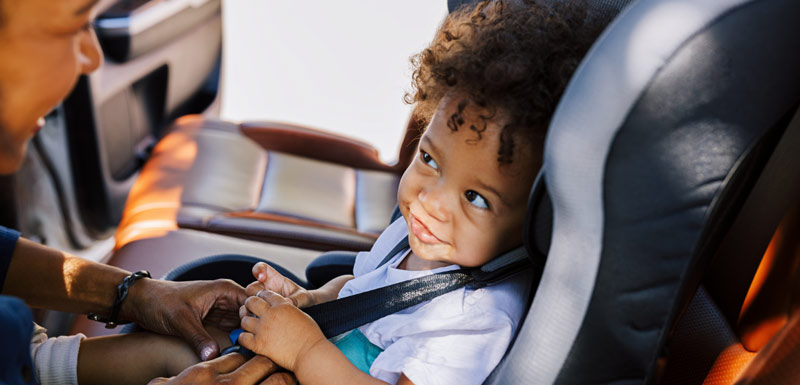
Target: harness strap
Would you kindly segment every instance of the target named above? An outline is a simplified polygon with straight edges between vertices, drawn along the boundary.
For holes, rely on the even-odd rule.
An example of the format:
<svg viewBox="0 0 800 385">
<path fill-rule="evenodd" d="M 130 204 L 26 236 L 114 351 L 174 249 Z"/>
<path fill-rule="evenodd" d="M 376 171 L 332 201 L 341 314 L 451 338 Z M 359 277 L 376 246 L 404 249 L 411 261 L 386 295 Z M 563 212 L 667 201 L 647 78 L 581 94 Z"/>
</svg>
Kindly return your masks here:
<svg viewBox="0 0 800 385">
<path fill-rule="evenodd" d="M 402 238 L 398 243 L 384 258 L 375 268 L 376 269 L 382 266 L 387 263 L 397 254 L 409 248 L 409 241 L 407 236 Z"/>
<path fill-rule="evenodd" d="M 327 338 L 335 336 L 381 318 L 464 286 L 473 279 L 470 275 L 461 270 L 456 270 L 429 275 L 364 292 L 302 309 L 315 320 Z"/>
<path fill-rule="evenodd" d="M 423 302 L 468 285 L 472 288 L 479 288 L 499 282 L 517 273 L 533 267 L 524 249 L 520 247 L 504 254 L 478 268 L 466 268 L 428 275 L 367 291 L 350 296 L 301 309 L 315 320 L 327 338 L 332 337 Z M 405 237 L 394 247 L 376 268 L 382 266 L 398 253 L 408 248 L 408 238 Z"/>
</svg>

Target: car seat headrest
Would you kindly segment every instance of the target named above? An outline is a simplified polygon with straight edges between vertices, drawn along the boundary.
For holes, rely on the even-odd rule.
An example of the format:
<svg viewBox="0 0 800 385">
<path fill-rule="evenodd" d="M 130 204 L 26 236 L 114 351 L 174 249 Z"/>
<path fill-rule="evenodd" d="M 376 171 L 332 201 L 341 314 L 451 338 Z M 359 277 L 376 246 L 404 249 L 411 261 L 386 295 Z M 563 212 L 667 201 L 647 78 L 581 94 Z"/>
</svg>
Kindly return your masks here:
<svg viewBox="0 0 800 385">
<path fill-rule="evenodd" d="M 545 146 L 544 179 L 537 185 L 552 202 L 552 236 L 543 275 L 529 312 L 515 342 L 489 383 L 643 383 L 653 371 L 665 338 L 687 291 L 687 275 L 710 257 L 699 247 L 720 223 L 714 216 L 729 187 L 728 182 L 750 149 L 800 103 L 800 36 L 795 29 L 800 21 L 800 2 L 793 0 L 641 0 L 632 4 L 612 23 L 589 52 L 567 88 L 552 121 Z M 529 241 L 538 238 L 530 228 L 525 231 Z M 529 222 L 541 218 L 531 213 Z"/>
</svg>

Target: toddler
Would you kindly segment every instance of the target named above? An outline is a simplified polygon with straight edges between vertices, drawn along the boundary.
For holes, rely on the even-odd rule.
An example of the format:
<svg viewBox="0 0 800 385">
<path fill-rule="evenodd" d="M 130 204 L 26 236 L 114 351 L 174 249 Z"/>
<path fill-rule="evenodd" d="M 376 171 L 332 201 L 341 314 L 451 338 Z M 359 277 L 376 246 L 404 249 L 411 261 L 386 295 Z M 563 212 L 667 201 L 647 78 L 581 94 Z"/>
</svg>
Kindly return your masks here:
<svg viewBox="0 0 800 385">
<path fill-rule="evenodd" d="M 495 285 L 477 289 L 461 288 L 357 328 L 329 341 L 310 317 L 298 309 L 430 274 L 466 267 L 477 267 L 522 244 L 522 231 L 529 191 L 541 164 L 541 155 L 546 128 L 565 85 L 600 30 L 599 22 L 588 19 L 585 4 L 567 1 L 550 4 L 486 1 L 461 8 L 447 17 L 430 46 L 414 58 L 413 91 L 407 97 L 428 125 L 419 141 L 418 154 L 400 180 L 397 198 L 402 217 L 388 226 L 370 251 L 357 254 L 353 275 L 338 277 L 319 289 L 307 291 L 262 262 L 252 268 L 257 281 L 248 287 L 249 298 L 242 309 L 240 344 L 295 373 L 301 384 L 481 384 L 503 357 L 523 316 L 531 283 L 530 274 L 518 274 Z M 393 256 L 385 265 L 377 266 L 403 237 L 408 237 L 410 249 Z"/>
</svg>

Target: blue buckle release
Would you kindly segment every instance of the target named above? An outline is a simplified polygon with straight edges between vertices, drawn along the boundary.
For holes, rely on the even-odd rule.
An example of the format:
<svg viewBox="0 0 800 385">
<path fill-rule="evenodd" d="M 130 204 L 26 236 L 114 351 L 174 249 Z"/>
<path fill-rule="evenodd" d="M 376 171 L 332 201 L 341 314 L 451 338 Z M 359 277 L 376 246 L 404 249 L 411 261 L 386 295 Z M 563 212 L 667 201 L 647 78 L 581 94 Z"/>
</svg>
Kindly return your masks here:
<svg viewBox="0 0 800 385">
<path fill-rule="evenodd" d="M 243 355 L 247 359 L 249 359 L 256 355 L 252 351 L 237 344 L 239 336 L 243 333 L 243 329 L 235 329 L 228 335 L 233 345 L 221 351 L 220 355 L 224 355 L 232 353 L 238 353 Z"/>
</svg>

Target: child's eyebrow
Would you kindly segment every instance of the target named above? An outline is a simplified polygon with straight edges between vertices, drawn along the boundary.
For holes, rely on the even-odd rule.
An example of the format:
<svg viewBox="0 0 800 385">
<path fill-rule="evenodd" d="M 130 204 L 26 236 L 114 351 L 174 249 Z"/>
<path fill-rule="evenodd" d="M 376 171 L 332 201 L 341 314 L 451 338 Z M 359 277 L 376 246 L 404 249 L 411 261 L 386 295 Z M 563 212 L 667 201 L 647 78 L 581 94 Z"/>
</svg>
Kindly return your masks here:
<svg viewBox="0 0 800 385">
<path fill-rule="evenodd" d="M 440 152 L 438 146 L 427 136 L 423 136 L 421 140 L 421 143 L 423 143 L 430 147 L 432 151 L 428 151 L 428 152 L 432 152 L 435 154 L 440 154 Z"/>
<path fill-rule="evenodd" d="M 511 204 L 500 194 L 498 190 L 493 187 L 492 186 L 485 183 L 480 180 L 477 180 L 477 184 L 479 188 L 486 190 L 487 190 L 497 196 L 500 201 L 506 206 L 511 206 Z"/>
</svg>

